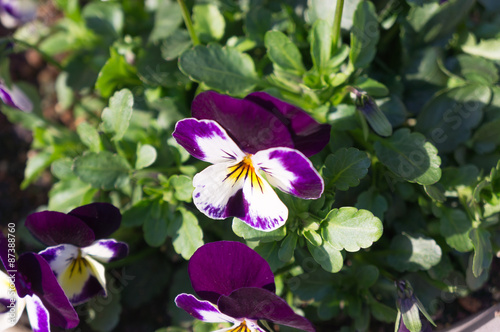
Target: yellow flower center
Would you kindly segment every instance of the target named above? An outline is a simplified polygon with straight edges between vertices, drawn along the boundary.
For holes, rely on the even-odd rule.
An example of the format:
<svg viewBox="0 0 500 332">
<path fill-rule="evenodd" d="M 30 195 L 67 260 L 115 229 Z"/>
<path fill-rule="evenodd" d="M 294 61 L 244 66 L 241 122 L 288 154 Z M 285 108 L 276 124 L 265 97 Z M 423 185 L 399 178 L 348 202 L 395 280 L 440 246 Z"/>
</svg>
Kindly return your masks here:
<svg viewBox="0 0 500 332">
<path fill-rule="evenodd" d="M 233 185 L 241 179 L 244 179 L 244 181 L 249 180 L 252 188 L 257 187 L 263 192 L 262 179 L 258 176 L 254 167 L 251 159 L 251 155 L 246 155 L 241 162 L 235 165 L 228 167 L 228 173 L 224 181 L 228 179 L 233 180 Z"/>
<path fill-rule="evenodd" d="M 248 328 L 245 321 L 243 321 L 240 325 L 234 328 L 235 329 L 228 330 L 228 332 L 251 332 L 251 329 Z"/>
</svg>

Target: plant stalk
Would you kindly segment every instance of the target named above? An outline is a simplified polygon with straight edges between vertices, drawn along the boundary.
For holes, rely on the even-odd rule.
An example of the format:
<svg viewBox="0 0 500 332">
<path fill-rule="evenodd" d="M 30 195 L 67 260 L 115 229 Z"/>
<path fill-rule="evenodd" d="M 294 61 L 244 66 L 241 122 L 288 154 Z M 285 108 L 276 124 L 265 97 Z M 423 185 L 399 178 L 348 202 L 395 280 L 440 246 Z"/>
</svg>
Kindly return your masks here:
<svg viewBox="0 0 500 332">
<path fill-rule="evenodd" d="M 194 46 L 201 44 L 198 38 L 194 29 L 193 23 L 192 23 L 190 14 L 184 0 L 178 0 L 179 5 L 180 5 L 184 22 L 189 33 Z"/>
<path fill-rule="evenodd" d="M 341 30 L 341 21 L 343 10 L 344 4 L 344 0 L 337 0 L 335 15 L 333 25 L 333 33 L 332 37 L 333 49 L 333 54 L 335 54 L 339 47 L 340 36 Z"/>
</svg>

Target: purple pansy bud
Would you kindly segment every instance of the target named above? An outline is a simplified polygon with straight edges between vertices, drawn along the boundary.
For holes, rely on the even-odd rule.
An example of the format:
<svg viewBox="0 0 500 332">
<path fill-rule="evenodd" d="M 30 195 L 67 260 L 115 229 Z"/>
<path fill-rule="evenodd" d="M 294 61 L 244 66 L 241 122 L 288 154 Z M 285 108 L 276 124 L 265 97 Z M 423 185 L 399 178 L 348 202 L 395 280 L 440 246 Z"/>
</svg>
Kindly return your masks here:
<svg viewBox="0 0 500 332">
<path fill-rule="evenodd" d="M 392 126 L 383 112 L 379 108 L 373 99 L 364 91 L 353 87 L 349 87 L 349 90 L 352 94 L 352 96 L 355 101 L 356 108 L 360 111 L 372 128 L 378 135 L 383 136 L 388 136 L 392 135 Z"/>
<path fill-rule="evenodd" d="M 398 327 L 398 332 L 428 332 L 432 331 L 429 322 L 435 326 L 434 322 L 423 306 L 422 304 L 414 294 L 413 289 L 409 282 L 405 280 L 401 280 L 394 282 L 397 289 L 398 296 L 397 301 L 398 315 L 396 323 Z M 421 312 L 427 320 L 421 321 L 420 316 Z"/>
<path fill-rule="evenodd" d="M 31 101 L 25 94 L 22 90 L 21 90 L 14 84 L 9 88 L 0 78 L 0 99 L 7 105 L 21 110 L 25 112 L 31 112 L 33 108 L 33 105 Z"/>
</svg>

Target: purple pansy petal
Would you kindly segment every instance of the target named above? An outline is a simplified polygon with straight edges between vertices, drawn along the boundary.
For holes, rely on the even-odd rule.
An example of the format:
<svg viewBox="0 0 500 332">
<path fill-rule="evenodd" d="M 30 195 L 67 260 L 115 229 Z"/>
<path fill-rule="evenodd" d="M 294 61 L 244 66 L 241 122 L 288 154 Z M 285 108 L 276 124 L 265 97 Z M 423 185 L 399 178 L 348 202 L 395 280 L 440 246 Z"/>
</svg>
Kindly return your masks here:
<svg viewBox="0 0 500 332">
<path fill-rule="evenodd" d="M 9 247 L 8 244 L 9 244 L 8 240 L 0 230 L 0 260 L 2 264 L 6 270 L 17 270 L 17 263 L 16 261 L 9 263 L 8 260 Z M 12 253 L 10 254 L 15 254 L 15 249 Z"/>
<path fill-rule="evenodd" d="M 121 259 L 128 255 L 128 245 L 125 243 L 117 241 L 113 239 L 108 239 L 106 240 L 99 240 L 95 242 L 91 245 L 82 249 L 82 253 L 85 255 L 89 255 L 96 260 L 100 261 L 105 263 Z"/>
<path fill-rule="evenodd" d="M 268 263 L 262 257 L 249 247 L 242 243 L 230 241 L 219 241 L 217 242 L 208 243 L 201 247 L 194 253 L 189 262 L 188 271 L 194 291 L 203 299 L 207 300 L 215 304 L 221 295 L 230 295 L 234 290 L 244 287 L 259 287 L 275 292 L 274 276 Z"/>
<path fill-rule="evenodd" d="M 85 255 L 81 249 L 72 245 L 67 244 L 59 246 L 50 247 L 39 253 L 48 262 L 60 285 L 64 291 L 70 302 L 74 305 L 85 302 L 92 297 L 98 294 L 105 294 L 105 288 L 106 284 L 104 275 L 105 271 L 104 267 L 96 261 Z"/>
<path fill-rule="evenodd" d="M 25 95 L 23 91 L 19 89 L 15 84 L 10 88 L 6 87 L 0 80 L 0 99 L 7 105 L 21 110 L 25 112 L 31 112 L 33 108 L 33 105 L 30 99 Z"/>
<path fill-rule="evenodd" d="M 294 144 L 293 148 L 300 151 L 307 156 L 311 156 L 319 152 L 328 144 L 330 137 L 331 126 L 327 124 L 320 124 L 315 120 L 305 111 L 293 105 L 280 100 L 264 92 L 254 92 L 244 98 L 270 111 L 275 115 L 286 125 L 292 134 L 292 139 Z"/>
<path fill-rule="evenodd" d="M 95 234 L 87 224 L 77 217 L 58 212 L 50 211 L 44 211 L 40 212 L 34 213 L 27 217 L 25 225 L 32 234 L 40 241 L 48 246 L 52 246 L 64 243 L 72 244 L 76 246 L 83 247 L 87 246 L 94 242 L 95 238 Z"/>
<path fill-rule="evenodd" d="M 8 275 L 1 271 L 0 272 L 0 308 L 5 307 L 4 311 L 0 311 L 0 331 L 6 328 L 14 326 L 18 321 L 25 307 L 25 300 L 17 296 L 16 292 L 13 297 L 10 292 L 11 286 L 11 281 Z M 12 318 L 9 314 L 10 310 L 14 310 L 15 318 L 13 321 Z"/>
<path fill-rule="evenodd" d="M 79 322 L 78 316 L 73 307 L 64 293 L 49 265 L 42 256 L 34 253 L 25 253 L 19 256 L 18 263 L 18 274 L 16 278 L 16 287 L 20 296 L 28 295 L 32 296 L 34 294 L 40 298 L 45 308 L 50 312 L 50 323 L 67 329 L 76 327 Z"/>
<path fill-rule="evenodd" d="M 323 180 L 310 161 L 299 151 L 287 148 L 273 148 L 257 152 L 252 158 L 253 163 L 264 172 L 269 183 L 282 191 L 304 199 L 316 199 L 320 197 L 324 188 Z"/>
<path fill-rule="evenodd" d="M 274 323 L 292 327 L 310 332 L 314 332 L 316 328 L 305 318 L 296 314 L 284 300 L 272 292 L 265 289 L 252 287 L 245 287 L 236 290 L 228 296 L 221 296 L 218 301 L 218 307 L 221 312 L 229 316 L 236 318 L 248 318 L 254 320 L 259 320 L 261 319 L 268 320 Z"/>
<path fill-rule="evenodd" d="M 297 107 L 282 101 L 264 92 L 255 92 L 242 99 L 238 99 L 211 91 L 198 94 L 192 104 L 192 116 L 199 119 L 209 119 L 218 122 L 244 151 L 251 153 L 274 147 L 288 147 L 297 149 L 306 155 L 310 156 L 320 151 L 328 144 L 330 136 L 330 126 L 326 124 L 320 124 L 304 111 Z"/>
<path fill-rule="evenodd" d="M 213 120 L 220 124 L 229 134 L 240 148 L 249 153 L 254 153 L 260 150 L 279 146 L 294 147 L 293 140 L 286 126 L 270 111 L 255 103 L 245 99 L 242 100 L 210 91 L 197 94 L 191 105 L 192 116 L 198 119 L 204 119 Z"/>
<path fill-rule="evenodd" d="M 83 221 L 89 227 L 92 229 L 95 235 L 95 239 L 102 239 L 107 237 L 117 230 L 121 223 L 122 216 L 118 208 L 108 203 L 92 203 L 74 209 L 67 214 L 76 217 Z M 67 242 L 58 242 L 61 243 L 69 243 Z"/>
<path fill-rule="evenodd" d="M 271 231 L 282 226 L 286 221 L 288 214 L 288 209 L 280 200 L 272 188 L 252 167 L 233 165 L 225 163 L 210 166 L 193 177 L 193 185 L 195 189 L 193 193 L 193 202 L 199 210 L 212 219 L 223 219 L 229 217 L 238 217 L 252 227 L 264 231 Z"/>
<path fill-rule="evenodd" d="M 189 152 L 195 158 L 215 164 L 216 163 L 230 162 L 242 159 L 245 155 L 222 127 L 217 122 L 209 120 L 198 120 L 193 118 L 189 118 L 177 122 L 173 135 L 177 142 Z"/>
<path fill-rule="evenodd" d="M 239 321 L 233 318 L 223 314 L 212 304 L 208 301 L 201 301 L 192 295 L 183 293 L 178 295 L 175 299 L 175 302 L 178 307 L 184 310 L 189 314 L 195 318 L 202 321 L 214 323 L 221 322 L 239 323 Z"/>
<path fill-rule="evenodd" d="M 34 332 L 50 332 L 49 312 L 44 306 L 41 300 L 38 296 L 34 295 L 26 297 L 26 307 L 31 327 Z"/>
<path fill-rule="evenodd" d="M 0 3 L 0 20 L 3 26 L 7 28 L 13 28 L 30 21 L 36 17 L 37 5 L 36 1 L 32 0 L 2 0 Z"/>
</svg>

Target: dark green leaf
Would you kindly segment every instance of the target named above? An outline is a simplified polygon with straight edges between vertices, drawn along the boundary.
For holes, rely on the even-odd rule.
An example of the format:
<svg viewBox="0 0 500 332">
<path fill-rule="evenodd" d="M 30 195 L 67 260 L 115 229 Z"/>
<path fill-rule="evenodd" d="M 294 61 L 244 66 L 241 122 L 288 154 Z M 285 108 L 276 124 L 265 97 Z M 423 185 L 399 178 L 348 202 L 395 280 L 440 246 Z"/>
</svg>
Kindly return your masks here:
<svg viewBox="0 0 500 332">
<path fill-rule="evenodd" d="M 170 36 L 179 26 L 183 22 L 181 9 L 177 1 L 167 0 L 162 1 L 158 2 L 158 7 L 155 14 L 155 19 L 154 26 L 149 37 L 149 42 L 155 42 L 161 40 Z"/>
<path fill-rule="evenodd" d="M 315 246 L 307 242 L 307 246 L 311 254 L 316 262 L 321 265 L 324 270 L 331 273 L 335 273 L 341 270 L 343 263 L 343 257 L 340 251 L 336 249 L 327 241 L 323 241 L 323 243 L 319 246 Z"/>
<path fill-rule="evenodd" d="M 405 271 L 410 271 L 427 270 L 438 264 L 441 259 L 441 249 L 437 243 L 433 239 L 422 236 L 411 236 L 407 234 L 396 235 L 392 240 L 390 246 L 391 252 L 387 258 L 390 265 L 395 269 L 402 272 Z"/>
<path fill-rule="evenodd" d="M 445 238 L 448 245 L 460 252 L 467 252 L 473 250 L 473 245 L 469 237 L 469 233 L 472 228 L 472 222 L 465 212 L 457 208 L 452 209 L 443 207 L 441 210 L 442 214 L 440 218 L 440 232 Z"/>
<path fill-rule="evenodd" d="M 472 241 L 474 248 L 474 255 L 473 260 L 472 271 L 475 277 L 479 277 L 483 271 L 489 268 L 491 264 L 493 256 L 491 243 L 490 238 L 490 234 L 487 230 L 480 228 L 475 228 L 470 231 L 469 236 Z"/>
<path fill-rule="evenodd" d="M 252 58 L 246 54 L 241 53 L 234 49 L 228 48 L 222 48 L 220 45 L 212 44 L 206 47 L 199 45 L 183 53 L 180 58 L 179 63 L 179 68 L 194 81 L 203 82 L 209 87 L 231 95 L 239 95 L 249 91 L 258 83 L 258 79 Z"/>
<path fill-rule="evenodd" d="M 310 36 L 311 50 L 311 55 L 314 67 L 321 75 L 326 68 L 328 63 L 331 57 L 332 45 L 332 28 L 330 24 L 323 20 L 316 20 L 312 28 Z"/>
<path fill-rule="evenodd" d="M 74 173 L 84 182 L 91 184 L 95 188 L 107 190 L 112 190 L 116 188 L 119 188 L 128 182 L 128 178 L 130 167 L 127 161 L 122 157 L 107 151 L 97 153 L 91 152 L 75 159 L 73 166 Z"/>
<path fill-rule="evenodd" d="M 165 241 L 168 234 L 168 226 L 169 221 L 166 219 L 169 217 L 168 204 L 163 201 L 160 200 L 150 203 L 150 210 L 141 218 L 144 220 L 143 225 L 144 238 L 147 244 L 152 247 L 160 247 Z M 133 206 L 133 210 L 129 213 L 133 214 L 127 218 L 130 220 L 129 225 L 138 225 L 132 219 L 139 211 L 143 210 L 146 204 L 138 204 Z"/>
<path fill-rule="evenodd" d="M 93 318 L 87 321 L 92 328 L 97 331 L 107 332 L 113 330 L 119 322 L 122 310 L 121 301 L 121 292 L 115 287 L 109 289 L 106 297 L 100 295 L 91 299 L 88 304 L 89 316 Z M 111 280 L 111 282 L 116 283 L 116 280 Z"/>
<path fill-rule="evenodd" d="M 327 157 L 324 168 L 322 169 L 322 173 L 326 180 L 325 188 L 330 188 L 333 186 L 338 189 L 344 191 L 349 189 L 349 187 L 354 187 L 358 185 L 360 180 L 365 176 L 371 163 L 365 152 L 360 151 L 354 148 L 350 148 L 346 149 L 344 148 L 339 150 L 334 154 Z"/>
<path fill-rule="evenodd" d="M 170 36 L 163 40 L 161 46 L 161 54 L 163 58 L 168 61 L 176 59 L 179 56 L 193 44 L 187 31 L 188 30 L 179 29 L 174 33 Z"/>
<path fill-rule="evenodd" d="M 90 151 L 95 152 L 99 152 L 101 149 L 101 141 L 97 129 L 93 126 L 86 122 L 82 122 L 77 128 L 77 132 L 79 137 L 83 144 L 84 144 L 88 147 Z"/>
<path fill-rule="evenodd" d="M 375 56 L 376 52 L 376 48 L 379 38 L 379 30 L 375 7 L 371 2 L 365 1 L 361 1 L 358 5 L 353 18 L 353 25 L 351 33 L 351 47 L 349 56 L 350 62 L 350 66 L 354 67 L 355 69 L 367 67 L 371 62 Z"/>
<path fill-rule="evenodd" d="M 113 140 L 121 140 L 129 126 L 129 123 L 132 116 L 132 108 L 134 101 L 132 93 L 127 88 L 114 93 L 109 102 L 109 107 L 105 108 L 102 113 L 103 127 L 104 131 L 108 133 L 113 133 Z"/>
<path fill-rule="evenodd" d="M 298 75 L 304 74 L 305 70 L 300 52 L 296 45 L 284 34 L 282 32 L 273 30 L 274 31 L 268 31 L 265 36 L 265 44 L 267 51 L 267 53 L 273 64 L 278 66 L 279 69 L 292 72 Z"/>
<path fill-rule="evenodd" d="M 289 262 L 293 257 L 298 238 L 298 235 L 294 232 L 290 232 L 285 238 L 282 242 L 279 250 L 278 255 L 279 259 L 284 262 Z"/>
<path fill-rule="evenodd" d="M 381 220 L 385 219 L 384 218 L 384 214 L 388 208 L 388 204 L 386 199 L 372 187 L 369 190 L 365 191 L 358 196 L 358 199 L 355 205 L 356 208 L 371 211 L 375 216 Z"/>
<path fill-rule="evenodd" d="M 433 184 L 439 180 L 441 176 L 441 170 L 440 168 L 441 160 L 437 153 L 437 149 L 429 142 L 426 142 L 424 136 L 418 133 L 410 133 L 410 130 L 406 128 L 398 129 L 390 138 L 378 140 L 375 144 L 375 151 L 377 156 L 383 164 L 387 166 L 393 173 L 411 182 L 416 182 L 423 185 Z"/>
</svg>

